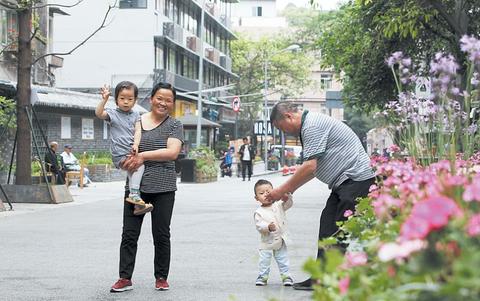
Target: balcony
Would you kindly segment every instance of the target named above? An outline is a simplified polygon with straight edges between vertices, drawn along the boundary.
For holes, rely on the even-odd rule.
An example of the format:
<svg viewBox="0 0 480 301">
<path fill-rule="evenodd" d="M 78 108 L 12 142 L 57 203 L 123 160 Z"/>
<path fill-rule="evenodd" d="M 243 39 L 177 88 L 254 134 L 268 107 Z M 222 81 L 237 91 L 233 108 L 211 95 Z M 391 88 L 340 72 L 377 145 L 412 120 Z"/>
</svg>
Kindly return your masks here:
<svg viewBox="0 0 480 301">
<path fill-rule="evenodd" d="M 163 35 L 168 37 L 173 40 L 177 43 L 181 45 L 183 45 L 183 28 L 175 23 L 171 22 L 164 22 L 163 25 Z"/>
<path fill-rule="evenodd" d="M 198 81 L 179 75 L 165 69 L 154 69 L 154 83 L 161 82 L 166 82 L 171 84 L 177 89 L 184 91 L 198 91 Z"/>
</svg>

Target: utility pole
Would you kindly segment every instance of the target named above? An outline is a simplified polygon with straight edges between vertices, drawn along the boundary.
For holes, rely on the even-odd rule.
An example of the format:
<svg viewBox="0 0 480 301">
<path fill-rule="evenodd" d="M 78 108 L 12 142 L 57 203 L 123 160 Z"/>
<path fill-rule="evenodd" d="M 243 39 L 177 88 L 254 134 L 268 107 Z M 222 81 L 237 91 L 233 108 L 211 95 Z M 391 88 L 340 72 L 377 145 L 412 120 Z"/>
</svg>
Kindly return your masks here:
<svg viewBox="0 0 480 301">
<path fill-rule="evenodd" d="M 201 133 L 202 111 L 202 100 L 203 78 L 203 72 L 204 50 L 204 45 L 203 41 L 204 37 L 204 24 L 205 4 L 205 0 L 202 1 L 202 6 L 200 24 L 200 35 L 199 37 L 200 41 L 200 45 L 199 70 L 199 82 L 198 87 L 199 87 L 197 103 L 197 123 L 196 144 L 196 148 L 200 147 L 201 143 Z"/>
</svg>

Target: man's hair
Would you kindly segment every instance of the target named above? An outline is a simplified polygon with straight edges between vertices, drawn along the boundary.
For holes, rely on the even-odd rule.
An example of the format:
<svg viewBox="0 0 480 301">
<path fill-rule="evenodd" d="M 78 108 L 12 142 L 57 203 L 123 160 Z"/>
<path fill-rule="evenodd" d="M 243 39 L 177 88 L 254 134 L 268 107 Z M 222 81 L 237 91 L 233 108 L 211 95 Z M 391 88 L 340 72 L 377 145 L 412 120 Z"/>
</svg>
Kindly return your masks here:
<svg viewBox="0 0 480 301">
<path fill-rule="evenodd" d="M 263 179 L 261 179 L 257 181 L 254 186 L 254 192 L 256 196 L 256 190 L 258 186 L 265 185 L 270 185 L 273 189 L 273 186 L 271 182 L 267 180 Z"/>
<path fill-rule="evenodd" d="M 55 145 L 59 146 L 57 145 L 59 144 L 55 141 L 51 141 L 49 145 L 51 147 L 53 147 Z"/>
<path fill-rule="evenodd" d="M 129 81 L 123 81 L 119 83 L 116 85 L 114 93 L 115 98 L 115 102 L 117 103 L 117 99 L 119 95 L 120 92 L 126 89 L 128 90 L 133 89 L 135 100 L 138 96 L 138 87 L 133 83 Z"/>
<path fill-rule="evenodd" d="M 170 84 L 165 82 L 158 82 L 152 89 L 151 93 L 151 97 L 153 97 L 159 89 L 166 89 L 171 91 L 173 96 L 173 102 L 177 101 L 176 100 L 176 90 L 173 85 Z"/>
<path fill-rule="evenodd" d="M 284 113 L 291 112 L 291 113 L 298 112 L 299 108 L 299 105 L 293 102 L 289 101 L 280 101 L 282 102 L 277 102 L 273 107 L 270 116 L 270 121 L 272 124 L 276 121 L 281 120 L 284 118 Z"/>
<path fill-rule="evenodd" d="M 248 138 L 247 137 L 243 137 L 242 139 L 243 141 L 247 140 L 248 143 Z"/>
</svg>

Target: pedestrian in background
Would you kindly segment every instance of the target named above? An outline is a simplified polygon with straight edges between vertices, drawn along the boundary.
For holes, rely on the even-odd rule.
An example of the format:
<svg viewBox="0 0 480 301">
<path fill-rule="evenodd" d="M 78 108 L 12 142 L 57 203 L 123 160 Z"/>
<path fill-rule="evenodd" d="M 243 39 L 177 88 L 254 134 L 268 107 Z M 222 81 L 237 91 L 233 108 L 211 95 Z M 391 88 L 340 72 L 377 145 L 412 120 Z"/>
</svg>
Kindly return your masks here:
<svg viewBox="0 0 480 301">
<path fill-rule="evenodd" d="M 183 126 L 181 122 L 169 115 L 175 107 L 176 92 L 173 86 L 167 83 L 160 82 L 153 87 L 150 100 L 151 111 L 142 115 L 140 121 L 142 131 L 138 153 L 128 158 L 123 165 L 125 169 L 133 172 L 142 165 L 146 166 L 140 188 L 141 198 L 147 203 L 151 203 L 154 207 L 151 213 L 151 220 L 154 249 L 154 273 L 156 290 L 169 290 L 169 285 L 167 281 L 169 272 L 171 247 L 170 240 L 170 226 L 175 198 L 177 176 L 175 170 L 175 161 L 182 148 L 183 140 Z M 134 205 L 124 201 L 122 240 L 120 247 L 119 279 L 111 288 L 111 292 L 122 292 L 132 289 L 132 278 L 137 250 L 137 244 L 143 221 L 144 215 L 134 215 Z M 129 196 L 128 188 L 125 192 L 125 198 Z"/>
<path fill-rule="evenodd" d="M 252 162 L 255 158 L 255 153 L 253 147 L 249 142 L 247 137 L 242 138 L 243 143 L 244 144 L 240 147 L 239 152 L 242 168 L 242 177 L 244 182 L 247 174 L 248 176 L 248 180 L 249 182 L 252 174 Z"/>
<path fill-rule="evenodd" d="M 287 193 L 293 193 L 303 185 L 315 177 L 326 184 L 332 191 L 320 216 L 319 240 L 332 236 L 339 229 L 335 222 L 346 220 L 345 212 L 349 210 L 355 212 L 356 198 L 367 196 L 371 185 L 375 183 L 374 173 L 370 164 L 370 159 L 357 135 L 343 122 L 323 114 L 300 110 L 297 105 L 292 102 L 278 102 L 271 110 L 270 121 L 274 126 L 287 133 L 299 136 L 303 147 L 304 162 L 290 178 L 284 183 L 271 191 L 266 197 L 268 201 L 276 201 L 280 199 Z M 295 289 L 306 290 L 312 290 L 312 279 L 293 284 Z M 323 249 L 319 249 L 317 253 L 317 259 L 323 259 Z"/>
</svg>

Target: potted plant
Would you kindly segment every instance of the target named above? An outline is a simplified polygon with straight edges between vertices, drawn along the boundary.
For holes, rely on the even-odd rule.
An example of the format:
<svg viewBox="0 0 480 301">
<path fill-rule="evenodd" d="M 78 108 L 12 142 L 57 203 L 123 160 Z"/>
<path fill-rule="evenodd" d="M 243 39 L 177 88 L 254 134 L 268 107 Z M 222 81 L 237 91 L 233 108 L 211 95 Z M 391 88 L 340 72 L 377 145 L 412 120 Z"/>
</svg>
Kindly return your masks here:
<svg viewBox="0 0 480 301">
<path fill-rule="evenodd" d="M 272 155 L 268 157 L 267 165 L 267 169 L 270 170 L 278 170 L 279 168 L 279 159 L 276 155 Z"/>
<path fill-rule="evenodd" d="M 210 149 L 206 147 L 194 148 L 196 149 L 191 150 L 188 157 L 195 160 L 195 182 L 202 183 L 216 181 L 219 170 L 217 164 L 215 164 L 215 156 L 214 152 Z"/>
</svg>

